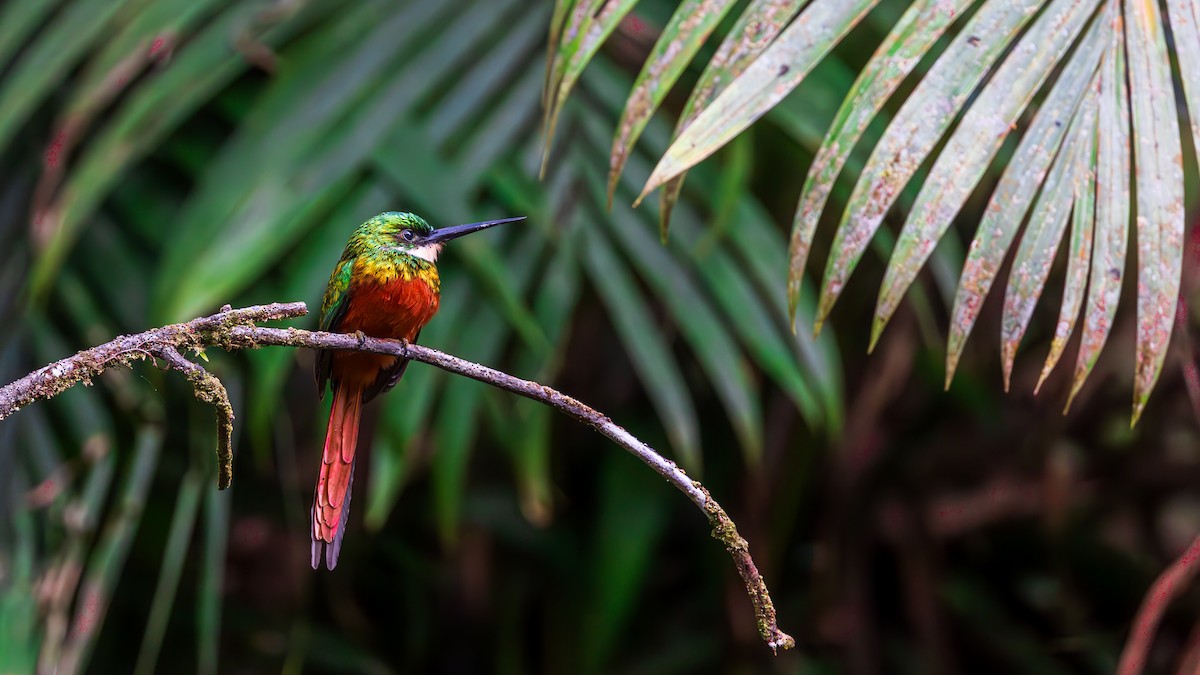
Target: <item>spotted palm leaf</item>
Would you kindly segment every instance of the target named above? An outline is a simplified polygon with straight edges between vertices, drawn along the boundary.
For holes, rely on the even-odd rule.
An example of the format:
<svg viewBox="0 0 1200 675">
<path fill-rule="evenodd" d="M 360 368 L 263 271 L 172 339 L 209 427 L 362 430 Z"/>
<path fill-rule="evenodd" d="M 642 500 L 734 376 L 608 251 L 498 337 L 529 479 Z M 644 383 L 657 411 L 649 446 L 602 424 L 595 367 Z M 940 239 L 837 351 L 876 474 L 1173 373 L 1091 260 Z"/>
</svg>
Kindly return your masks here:
<svg viewBox="0 0 1200 675">
<path fill-rule="evenodd" d="M 788 277 L 790 309 L 794 320 L 813 237 L 833 187 L 870 124 L 892 98 L 898 107 L 859 173 L 836 231 L 823 276 L 815 320 L 818 331 L 886 217 L 907 188 L 920 188 L 905 213 L 878 298 L 871 338 L 872 347 L 917 276 L 1012 134 L 1021 136 L 979 221 L 952 303 L 946 381 L 949 386 L 971 328 L 1009 250 L 1025 224 L 1005 293 L 1002 341 L 1005 382 L 1061 241 L 1067 238 L 1070 261 L 1060 318 L 1042 379 L 1058 361 L 1082 314 L 1082 344 L 1075 367 L 1071 397 L 1087 379 L 1111 329 L 1124 279 L 1130 236 L 1136 256 L 1137 328 L 1133 418 L 1136 423 L 1160 373 L 1173 325 L 1180 286 L 1185 217 L 1183 137 L 1190 122 L 1193 149 L 1200 146 L 1200 2 L 1187 0 L 916 0 L 897 19 L 845 98 L 808 171 L 794 219 Z M 685 174 L 781 103 L 847 33 L 877 6 L 880 0 L 755 0 L 744 9 L 708 62 L 683 110 L 673 139 L 643 186 L 642 197 L 660 187 L 663 233 Z M 620 172 L 642 128 L 733 3 L 685 0 L 665 24 L 626 103 L 611 151 L 610 184 Z M 584 65 L 622 21 L 638 21 L 633 0 L 559 1 L 545 89 L 547 144 L 552 140 L 557 114 Z M 909 80 L 916 82 L 909 94 L 896 93 Z M 923 181 L 913 180 L 928 163 Z"/>
</svg>

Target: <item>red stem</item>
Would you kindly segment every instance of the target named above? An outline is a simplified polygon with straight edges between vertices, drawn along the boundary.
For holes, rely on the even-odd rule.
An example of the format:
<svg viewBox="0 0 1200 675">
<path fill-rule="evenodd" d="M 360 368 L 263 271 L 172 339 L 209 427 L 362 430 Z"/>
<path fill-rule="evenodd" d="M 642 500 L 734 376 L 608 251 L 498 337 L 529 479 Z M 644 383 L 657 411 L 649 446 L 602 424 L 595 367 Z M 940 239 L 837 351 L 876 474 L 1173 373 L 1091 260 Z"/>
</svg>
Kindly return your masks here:
<svg viewBox="0 0 1200 675">
<path fill-rule="evenodd" d="M 1200 537 L 1197 537 L 1183 554 L 1158 577 L 1145 596 L 1134 621 L 1130 636 L 1122 653 L 1116 675 L 1139 675 L 1145 666 L 1148 654 L 1162 617 L 1171 601 L 1181 593 L 1200 567 Z"/>
</svg>

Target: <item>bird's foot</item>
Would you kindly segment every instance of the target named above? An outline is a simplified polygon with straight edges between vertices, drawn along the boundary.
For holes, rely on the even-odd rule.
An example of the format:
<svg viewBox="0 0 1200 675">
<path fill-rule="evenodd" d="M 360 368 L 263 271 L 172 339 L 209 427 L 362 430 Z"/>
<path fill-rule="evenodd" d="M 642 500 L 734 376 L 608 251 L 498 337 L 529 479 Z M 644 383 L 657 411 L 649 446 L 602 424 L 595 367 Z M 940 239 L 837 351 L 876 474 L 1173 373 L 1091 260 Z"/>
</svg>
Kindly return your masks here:
<svg viewBox="0 0 1200 675">
<path fill-rule="evenodd" d="M 367 338 L 366 334 L 361 330 L 357 330 L 355 333 L 358 343 L 360 347 L 364 346 Z"/>
</svg>

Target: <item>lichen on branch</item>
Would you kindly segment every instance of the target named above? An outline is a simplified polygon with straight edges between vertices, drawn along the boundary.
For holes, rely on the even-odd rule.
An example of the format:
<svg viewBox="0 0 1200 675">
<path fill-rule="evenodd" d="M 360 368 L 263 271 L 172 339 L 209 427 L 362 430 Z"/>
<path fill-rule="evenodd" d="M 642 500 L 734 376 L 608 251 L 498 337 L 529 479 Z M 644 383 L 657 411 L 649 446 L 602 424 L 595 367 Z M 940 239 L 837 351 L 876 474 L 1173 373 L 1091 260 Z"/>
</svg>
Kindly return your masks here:
<svg viewBox="0 0 1200 675">
<path fill-rule="evenodd" d="M 92 379 L 112 366 L 130 366 L 134 360 L 149 358 L 183 374 L 191 382 L 196 398 L 215 407 L 217 422 L 218 488 L 227 488 L 232 479 L 232 438 L 234 413 L 226 390 L 217 377 L 182 354 L 191 351 L 199 352 L 211 345 L 231 351 L 266 346 L 283 346 L 382 353 L 425 363 L 546 404 L 598 431 L 646 464 L 695 503 L 710 522 L 713 537 L 723 544 L 733 561 L 755 611 L 759 635 L 773 651 L 795 647 L 795 640 L 777 627 L 775 610 L 766 585 L 733 521 L 700 482 L 691 479 L 680 467 L 591 407 L 552 388 L 432 349 L 407 342 L 291 328 L 259 327 L 256 323 L 304 316 L 308 312 L 304 303 L 278 303 L 234 309 L 227 305 L 216 314 L 115 339 L 46 366 L 0 389 L 0 421 L 34 401 L 51 398 L 80 382 L 90 384 Z"/>
</svg>

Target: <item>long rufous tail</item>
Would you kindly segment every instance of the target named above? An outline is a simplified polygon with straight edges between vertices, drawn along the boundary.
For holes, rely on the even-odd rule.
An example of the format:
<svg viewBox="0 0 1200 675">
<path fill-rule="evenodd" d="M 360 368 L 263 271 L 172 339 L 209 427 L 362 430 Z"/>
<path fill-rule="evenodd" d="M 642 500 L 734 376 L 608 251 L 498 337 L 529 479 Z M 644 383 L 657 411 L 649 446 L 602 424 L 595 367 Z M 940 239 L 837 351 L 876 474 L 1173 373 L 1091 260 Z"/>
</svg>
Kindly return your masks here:
<svg viewBox="0 0 1200 675">
<path fill-rule="evenodd" d="M 312 537 L 311 564 L 314 569 L 319 569 L 323 550 L 325 563 L 330 570 L 336 568 L 349 511 L 355 454 L 362 408 L 363 390 L 338 383 L 335 387 L 319 479 L 316 487 L 312 512 Z"/>
</svg>

